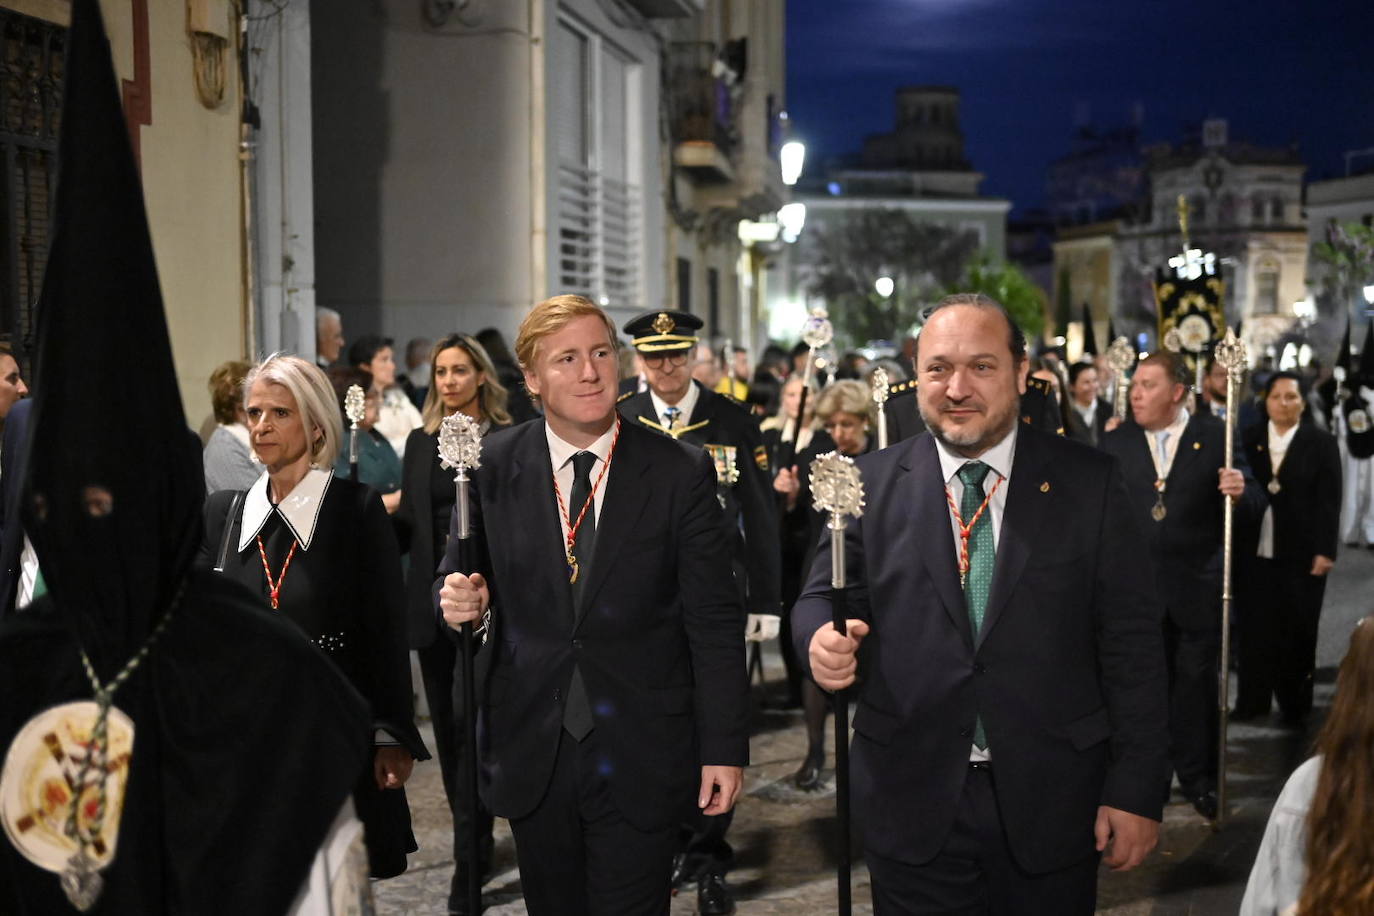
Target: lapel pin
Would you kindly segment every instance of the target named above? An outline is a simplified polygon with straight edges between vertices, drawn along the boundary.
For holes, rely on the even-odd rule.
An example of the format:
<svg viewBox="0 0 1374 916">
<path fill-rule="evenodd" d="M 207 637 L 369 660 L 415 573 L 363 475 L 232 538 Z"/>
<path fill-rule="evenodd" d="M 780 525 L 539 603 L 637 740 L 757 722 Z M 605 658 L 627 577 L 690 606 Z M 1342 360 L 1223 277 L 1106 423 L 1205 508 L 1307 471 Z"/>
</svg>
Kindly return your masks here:
<svg viewBox="0 0 1374 916">
<path fill-rule="evenodd" d="M 1048 481 L 1044 481 L 1040 486 L 1040 491 L 1043 493 L 1047 493 L 1050 489 L 1050 485 Z"/>
<path fill-rule="evenodd" d="M 1194 441 L 1192 445 L 1194 450 L 1200 450 L 1201 445 L 1199 441 Z"/>
</svg>

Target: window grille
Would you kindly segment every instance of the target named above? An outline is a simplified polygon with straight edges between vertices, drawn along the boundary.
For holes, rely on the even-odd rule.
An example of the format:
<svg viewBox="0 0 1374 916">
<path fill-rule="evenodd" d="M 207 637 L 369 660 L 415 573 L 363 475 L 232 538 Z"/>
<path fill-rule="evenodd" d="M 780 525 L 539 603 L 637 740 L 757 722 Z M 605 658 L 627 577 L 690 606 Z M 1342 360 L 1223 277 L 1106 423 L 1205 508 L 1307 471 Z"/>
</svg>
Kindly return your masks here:
<svg viewBox="0 0 1374 916">
<path fill-rule="evenodd" d="M 20 356 L 30 354 L 34 345 L 35 310 L 51 238 L 51 220 L 57 169 L 57 151 L 65 48 L 67 29 L 55 24 L 0 8 L 0 159 L 3 163 L 3 176 L 0 180 L 0 208 L 3 212 L 3 227 L 0 231 L 0 332 L 7 333 Z"/>
</svg>

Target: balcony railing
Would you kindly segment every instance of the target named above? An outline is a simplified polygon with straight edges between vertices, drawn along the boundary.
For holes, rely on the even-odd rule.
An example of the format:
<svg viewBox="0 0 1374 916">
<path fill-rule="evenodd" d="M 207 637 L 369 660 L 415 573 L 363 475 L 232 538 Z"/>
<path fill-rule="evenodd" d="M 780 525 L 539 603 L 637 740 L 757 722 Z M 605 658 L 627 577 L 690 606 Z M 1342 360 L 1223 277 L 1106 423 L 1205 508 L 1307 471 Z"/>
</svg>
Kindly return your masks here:
<svg viewBox="0 0 1374 916">
<path fill-rule="evenodd" d="M 679 42 L 672 45 L 670 51 L 670 84 L 672 95 L 672 135 L 674 144 L 695 143 L 711 143 L 723 156 L 730 156 L 738 142 L 733 99 L 729 85 L 719 72 L 723 67 L 718 64 L 719 48 L 712 42 Z"/>
</svg>

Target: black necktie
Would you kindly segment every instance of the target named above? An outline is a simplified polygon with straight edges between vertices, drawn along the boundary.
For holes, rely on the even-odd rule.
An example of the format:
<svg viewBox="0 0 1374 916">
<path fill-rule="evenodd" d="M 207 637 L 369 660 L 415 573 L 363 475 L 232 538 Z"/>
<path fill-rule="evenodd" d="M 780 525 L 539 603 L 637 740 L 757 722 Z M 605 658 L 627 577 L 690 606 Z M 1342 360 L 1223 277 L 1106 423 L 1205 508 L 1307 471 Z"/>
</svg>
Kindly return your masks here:
<svg viewBox="0 0 1374 916">
<path fill-rule="evenodd" d="M 574 479 L 570 495 L 570 524 L 577 524 L 577 514 L 587 505 L 572 548 L 578 574 L 571 586 L 575 616 L 580 619 L 582 591 L 590 573 L 593 556 L 596 531 L 595 503 L 587 504 L 591 493 L 591 471 L 596 462 L 596 454 L 585 451 L 573 455 Z M 593 723 L 589 702 L 579 667 L 575 666 L 569 687 L 562 725 L 575 740 L 580 741 L 593 729 Z"/>
<path fill-rule="evenodd" d="M 573 555 L 577 563 L 578 574 L 572 586 L 575 609 L 579 607 L 582 588 L 589 576 L 593 559 L 596 533 L 596 516 L 594 500 L 589 504 L 591 493 L 591 472 L 597 460 L 595 453 L 583 451 L 575 454 L 572 459 L 574 473 L 569 510 L 571 524 L 577 524 L 577 515 L 586 506 L 573 547 Z"/>
</svg>

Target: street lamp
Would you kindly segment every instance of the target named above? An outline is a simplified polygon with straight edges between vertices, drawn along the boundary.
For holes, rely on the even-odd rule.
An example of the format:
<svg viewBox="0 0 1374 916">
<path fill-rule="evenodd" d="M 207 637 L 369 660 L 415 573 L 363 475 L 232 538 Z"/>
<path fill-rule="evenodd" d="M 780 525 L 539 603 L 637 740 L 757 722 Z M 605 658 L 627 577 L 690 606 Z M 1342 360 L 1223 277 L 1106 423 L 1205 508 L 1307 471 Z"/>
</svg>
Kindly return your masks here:
<svg viewBox="0 0 1374 916">
<path fill-rule="evenodd" d="M 793 140 L 783 144 L 779 152 L 781 175 L 783 183 L 788 186 L 794 186 L 802 173 L 805 156 L 805 146 L 802 142 Z"/>
<path fill-rule="evenodd" d="M 891 277 L 885 276 L 877 278 L 874 285 L 875 290 L 879 296 L 885 299 L 890 297 L 893 293 L 895 286 L 894 280 Z"/>
<path fill-rule="evenodd" d="M 781 228 L 781 235 L 784 242 L 793 243 L 797 241 L 805 224 L 807 209 L 804 203 L 795 201 L 782 206 L 777 213 L 777 220 Z"/>
<path fill-rule="evenodd" d="M 1367 306 L 1374 307 L 1374 285 L 1367 285 L 1363 287 L 1363 295 L 1366 301 Z"/>
</svg>

